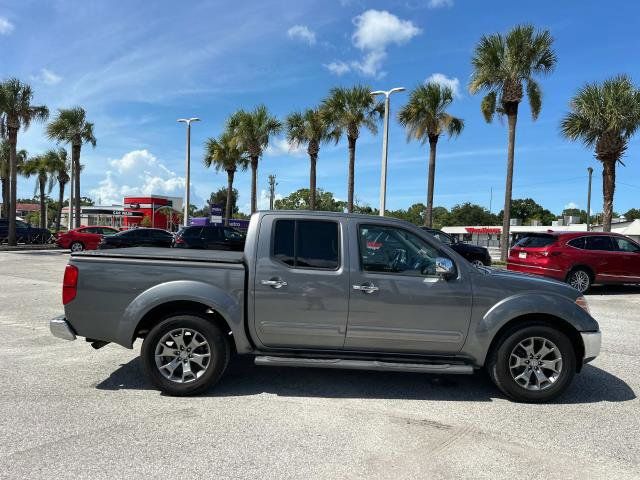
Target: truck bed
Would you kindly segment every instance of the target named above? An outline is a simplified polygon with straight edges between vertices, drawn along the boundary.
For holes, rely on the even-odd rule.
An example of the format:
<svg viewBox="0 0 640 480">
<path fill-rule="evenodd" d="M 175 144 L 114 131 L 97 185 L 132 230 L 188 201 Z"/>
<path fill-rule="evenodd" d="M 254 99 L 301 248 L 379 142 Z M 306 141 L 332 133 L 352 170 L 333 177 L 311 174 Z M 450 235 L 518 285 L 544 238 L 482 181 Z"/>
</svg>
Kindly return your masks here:
<svg viewBox="0 0 640 480">
<path fill-rule="evenodd" d="M 139 259 L 181 261 L 217 263 L 242 264 L 244 260 L 244 252 L 213 250 L 204 250 L 173 248 L 143 247 L 132 247 L 130 248 L 109 249 L 101 250 L 91 250 L 72 254 L 72 257 L 130 258 Z"/>
</svg>

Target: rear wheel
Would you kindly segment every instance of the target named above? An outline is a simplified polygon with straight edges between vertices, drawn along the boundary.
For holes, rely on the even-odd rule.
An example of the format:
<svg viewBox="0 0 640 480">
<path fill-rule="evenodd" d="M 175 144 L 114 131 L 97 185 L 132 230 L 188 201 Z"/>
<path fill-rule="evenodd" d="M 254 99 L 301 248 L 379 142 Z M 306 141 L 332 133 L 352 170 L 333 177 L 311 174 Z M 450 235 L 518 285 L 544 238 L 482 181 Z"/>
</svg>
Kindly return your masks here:
<svg viewBox="0 0 640 480">
<path fill-rule="evenodd" d="M 528 326 L 520 326 L 505 333 L 489 357 L 487 363 L 487 369 L 492 380 L 501 391 L 516 401 L 534 403 L 546 402 L 562 394 L 569 385 L 575 373 L 576 367 L 575 353 L 570 339 L 563 333 L 551 327 L 541 324 L 532 324 Z"/>
<path fill-rule="evenodd" d="M 207 390 L 219 380 L 227 366 L 230 354 L 229 344 L 224 334 L 218 327 L 202 317 L 190 314 L 178 314 L 165 319 L 151 330 L 143 342 L 141 353 L 143 364 L 147 374 L 153 385 L 169 395 L 182 396 L 199 394 Z"/>
<path fill-rule="evenodd" d="M 592 282 L 590 272 L 582 268 L 578 268 L 571 271 L 567 277 L 566 283 L 582 293 L 585 293 L 590 287 Z"/>
<path fill-rule="evenodd" d="M 485 265 L 483 261 L 480 259 L 475 259 L 471 261 L 472 264 L 477 267 L 481 267 Z"/>
<path fill-rule="evenodd" d="M 80 252 L 84 250 L 84 245 L 80 242 L 73 242 L 70 247 L 70 250 L 73 252 Z"/>
</svg>

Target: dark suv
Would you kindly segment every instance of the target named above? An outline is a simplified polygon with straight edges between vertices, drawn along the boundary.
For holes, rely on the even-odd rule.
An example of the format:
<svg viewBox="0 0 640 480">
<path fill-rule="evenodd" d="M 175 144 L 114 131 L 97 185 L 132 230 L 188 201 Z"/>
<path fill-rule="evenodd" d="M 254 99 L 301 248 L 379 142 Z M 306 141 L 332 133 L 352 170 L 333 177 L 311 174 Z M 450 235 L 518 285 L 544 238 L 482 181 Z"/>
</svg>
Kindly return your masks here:
<svg viewBox="0 0 640 480">
<path fill-rule="evenodd" d="M 16 220 L 16 237 L 18 243 L 46 243 L 51 239 L 51 234 L 49 230 L 36 227 L 33 227 L 29 224 L 20 220 Z M 8 219 L 0 219 L 0 244 L 6 242 L 8 237 Z"/>
<path fill-rule="evenodd" d="M 491 258 L 488 249 L 484 247 L 454 241 L 452 237 L 444 232 L 443 231 L 426 227 L 419 227 L 424 230 L 449 247 L 461 255 L 474 265 L 479 266 L 491 266 Z"/>
<path fill-rule="evenodd" d="M 103 236 L 98 246 L 98 249 L 107 249 L 133 247 L 172 247 L 173 235 L 165 230 L 154 228 L 135 228 L 124 231 L 108 236 Z"/>
<path fill-rule="evenodd" d="M 203 249 L 223 250 L 244 251 L 245 236 L 239 231 L 231 227 L 215 226 L 210 225 L 208 226 L 191 226 L 182 228 L 175 236 L 174 247 L 182 248 Z"/>
</svg>

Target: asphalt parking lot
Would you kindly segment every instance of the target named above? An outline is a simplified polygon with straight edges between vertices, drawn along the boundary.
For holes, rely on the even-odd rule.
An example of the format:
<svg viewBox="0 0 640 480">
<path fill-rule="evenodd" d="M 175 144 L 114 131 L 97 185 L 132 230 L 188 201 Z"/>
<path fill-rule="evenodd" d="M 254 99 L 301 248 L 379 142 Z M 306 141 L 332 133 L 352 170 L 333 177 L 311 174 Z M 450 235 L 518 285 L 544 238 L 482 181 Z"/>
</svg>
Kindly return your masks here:
<svg viewBox="0 0 640 480">
<path fill-rule="evenodd" d="M 170 398 L 150 389 L 137 357 L 139 344 L 131 351 L 112 344 L 96 352 L 84 341 L 67 342 L 50 336 L 47 319 L 61 313 L 61 277 L 68 255 L 58 251 L 0 252 L 0 317 L 2 380 L 0 403 L 0 478 L 120 478 L 392 478 L 577 478 L 640 478 L 640 355 L 640 287 L 596 288 L 587 298 L 603 332 L 603 354 L 578 375 L 568 393 L 551 405 L 521 405 L 504 399 L 481 372 L 471 376 L 442 377 L 418 374 L 256 367 L 247 359 L 236 359 L 219 385 L 207 395 L 193 398 Z"/>
</svg>

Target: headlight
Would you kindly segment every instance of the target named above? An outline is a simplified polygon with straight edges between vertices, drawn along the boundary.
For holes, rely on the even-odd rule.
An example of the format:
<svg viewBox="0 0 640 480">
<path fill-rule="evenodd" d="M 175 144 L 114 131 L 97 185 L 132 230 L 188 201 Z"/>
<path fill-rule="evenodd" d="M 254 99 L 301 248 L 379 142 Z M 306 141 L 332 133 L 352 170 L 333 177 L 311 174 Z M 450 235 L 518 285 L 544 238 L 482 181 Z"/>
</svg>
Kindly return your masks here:
<svg viewBox="0 0 640 480">
<path fill-rule="evenodd" d="M 588 304 L 588 303 L 584 296 L 579 296 L 575 301 L 575 303 L 589 314 L 590 314 L 590 310 Z"/>
</svg>

